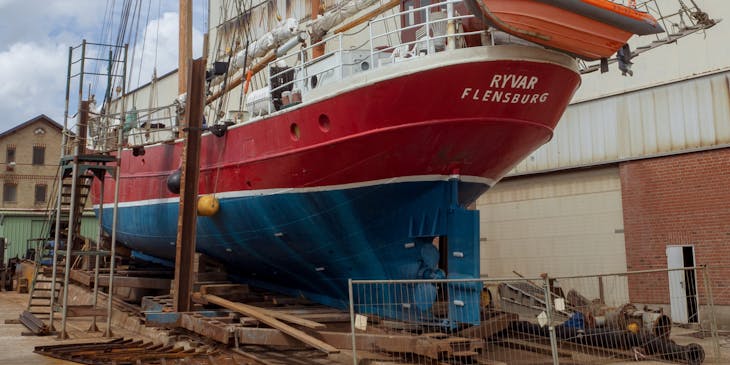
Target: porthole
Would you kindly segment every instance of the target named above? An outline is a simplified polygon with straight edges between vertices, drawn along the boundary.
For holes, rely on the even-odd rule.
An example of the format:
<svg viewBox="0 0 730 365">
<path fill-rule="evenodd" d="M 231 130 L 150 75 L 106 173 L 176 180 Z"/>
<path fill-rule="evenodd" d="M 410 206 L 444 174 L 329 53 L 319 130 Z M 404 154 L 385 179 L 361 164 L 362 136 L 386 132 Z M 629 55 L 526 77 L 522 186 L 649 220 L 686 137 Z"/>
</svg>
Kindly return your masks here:
<svg viewBox="0 0 730 365">
<path fill-rule="evenodd" d="M 292 139 L 292 140 L 297 141 L 300 139 L 300 131 L 299 127 L 297 123 L 292 123 L 290 126 L 290 135 Z"/>
<path fill-rule="evenodd" d="M 311 89 L 313 89 L 317 87 L 318 83 L 318 77 L 315 75 L 310 78 L 310 83 Z"/>
<path fill-rule="evenodd" d="M 321 114 L 318 121 L 320 130 L 324 132 L 328 132 L 330 129 L 330 120 L 328 116 L 324 114 Z"/>
</svg>

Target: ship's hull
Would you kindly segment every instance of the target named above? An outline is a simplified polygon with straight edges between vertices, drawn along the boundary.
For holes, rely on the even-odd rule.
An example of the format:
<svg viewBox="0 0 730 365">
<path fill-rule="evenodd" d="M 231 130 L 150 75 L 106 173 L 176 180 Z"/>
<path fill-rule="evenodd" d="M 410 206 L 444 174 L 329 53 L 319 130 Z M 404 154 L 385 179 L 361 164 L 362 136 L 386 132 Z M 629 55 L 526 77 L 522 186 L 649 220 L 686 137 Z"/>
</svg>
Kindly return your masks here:
<svg viewBox="0 0 730 365">
<path fill-rule="evenodd" d="M 418 279 L 431 268 L 432 238 L 449 232 L 449 212 L 469 205 L 527 155 L 551 138 L 554 128 L 580 82 L 573 60 L 563 55 L 535 48 L 503 46 L 459 50 L 393 65 L 311 92 L 303 104 L 256 121 L 231 127 L 224 137 L 202 136 L 200 194 L 216 194 L 221 208 L 213 217 L 198 217 L 197 249 L 227 264 L 232 275 L 271 288 L 341 307 L 347 300 L 347 279 Z M 135 157 L 125 150 L 121 170 L 118 239 L 134 249 L 160 258 L 173 259 L 178 215 L 178 197 L 167 190 L 166 179 L 179 168 L 180 143 L 147 146 L 143 156 Z M 449 275 L 479 276 L 478 234 L 461 265 L 452 265 Z M 103 226 L 110 231 L 112 214 L 113 184 L 106 184 Z"/>
</svg>

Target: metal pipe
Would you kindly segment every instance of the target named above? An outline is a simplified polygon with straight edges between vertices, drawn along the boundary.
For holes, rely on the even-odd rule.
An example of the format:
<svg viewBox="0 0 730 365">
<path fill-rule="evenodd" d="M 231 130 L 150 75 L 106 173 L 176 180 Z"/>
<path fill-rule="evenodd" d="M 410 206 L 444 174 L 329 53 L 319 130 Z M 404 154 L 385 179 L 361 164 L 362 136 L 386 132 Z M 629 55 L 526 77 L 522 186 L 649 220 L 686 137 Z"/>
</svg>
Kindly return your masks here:
<svg viewBox="0 0 730 365">
<path fill-rule="evenodd" d="M 550 279 L 546 274 L 543 280 L 543 286 L 546 309 L 547 321 L 547 325 L 549 330 L 549 334 L 552 357 L 553 365 L 559 365 L 559 361 L 557 343 L 557 338 L 556 334 L 555 327 L 552 322 L 552 294 L 550 288 Z"/>
<path fill-rule="evenodd" d="M 632 271 L 627 272 L 611 273 L 604 273 L 588 275 L 563 276 L 555 277 L 550 277 L 553 279 L 559 279 L 557 280 L 566 279 L 594 278 L 597 276 L 626 276 L 638 274 L 656 273 L 661 272 L 679 271 L 694 270 L 701 269 L 703 266 L 697 266 L 693 267 L 685 267 L 666 269 L 655 269 Z M 511 279 L 514 280 L 514 278 Z"/>
<path fill-rule="evenodd" d="M 422 279 L 408 279 L 386 280 L 353 280 L 353 284 L 382 284 L 386 283 L 391 284 L 400 284 L 437 283 L 459 283 L 472 282 L 495 283 L 515 281 L 515 276 L 510 278 L 466 278 L 444 279 L 430 279 L 426 280 Z M 544 278 L 536 278 L 526 277 L 522 280 L 540 281 Z"/>
<path fill-rule="evenodd" d="M 707 299 L 707 304 L 709 308 L 711 323 L 710 322 L 714 356 L 718 359 L 721 359 L 720 346 L 717 325 L 717 321 L 715 309 L 714 304 L 714 300 L 711 283 L 707 272 L 708 268 L 707 265 L 704 265 L 702 270 L 704 283 Z"/>
<path fill-rule="evenodd" d="M 70 199 L 71 203 L 69 209 L 69 221 L 67 230 L 66 249 L 65 264 L 62 313 L 62 319 L 61 330 L 59 334 L 59 339 L 67 339 L 66 327 L 68 307 L 68 292 L 71 264 L 71 258 L 73 243 L 73 234 L 75 229 L 74 225 L 75 205 L 75 200 L 77 197 L 77 186 L 78 164 L 77 158 L 78 154 L 76 153 L 73 160 L 71 179 L 72 179 L 71 188 L 71 195 Z"/>
<path fill-rule="evenodd" d="M 454 20 L 454 5 L 452 1 L 448 1 L 446 6 L 447 14 L 447 33 L 446 31 L 447 37 L 447 50 L 455 50 L 455 39 L 454 35 L 456 34 L 456 30 Z"/>
<path fill-rule="evenodd" d="M 425 14 L 425 28 L 426 32 L 425 36 L 426 44 L 426 55 L 430 55 L 430 46 L 432 42 L 431 43 L 430 26 L 431 26 L 430 19 L 430 7 L 426 9 Z"/>
<path fill-rule="evenodd" d="M 111 329 L 111 321 L 113 294 L 113 279 L 115 263 L 115 255 L 116 237 L 118 214 L 119 188 L 121 181 L 121 176 L 120 171 L 123 135 L 122 127 L 118 132 L 118 144 L 115 171 L 115 180 L 114 199 L 112 217 L 112 230 L 111 237 L 110 260 L 110 271 L 108 291 L 107 302 L 107 316 L 106 327 L 104 337 L 112 337 L 113 335 Z M 122 117 L 123 119 L 125 114 L 124 110 L 126 97 L 123 97 L 122 102 Z"/>
<path fill-rule="evenodd" d="M 60 221 L 63 173 L 63 166 L 59 164 L 58 172 L 57 189 L 56 215 L 52 264 L 52 275 L 50 291 L 49 310 L 49 328 L 54 331 L 54 318 L 55 292 L 57 273 L 57 261 L 58 245 L 60 238 Z M 69 47 L 68 65 L 67 72 L 67 80 L 65 98 L 64 121 L 63 127 L 59 161 L 65 154 L 66 146 L 68 142 L 68 113 L 70 94 L 70 80 L 73 51 L 74 47 Z"/>
<path fill-rule="evenodd" d="M 357 359 L 356 348 L 356 338 L 355 321 L 354 304 L 353 285 L 353 281 L 350 277 L 348 280 L 349 310 L 350 312 L 351 332 L 352 349 L 353 359 L 353 365 L 358 365 Z"/>
<path fill-rule="evenodd" d="M 83 98 L 83 94 L 84 72 L 85 64 L 86 46 L 86 39 L 82 40 L 81 55 L 80 62 L 79 81 L 79 85 L 78 98 L 79 104 Z"/>
<path fill-rule="evenodd" d="M 673 341 L 646 332 L 634 333 L 627 331 L 617 331 L 608 329 L 585 329 L 580 332 L 578 328 L 561 325 L 554 328 L 556 336 L 560 340 L 578 344 L 611 349 L 618 349 L 627 350 L 633 348 L 641 348 L 646 354 L 657 356 L 663 359 L 673 361 L 684 360 L 688 364 L 696 365 L 701 364 L 705 357 L 704 349 L 695 342 L 685 346 L 677 344 Z M 539 325 L 524 321 L 520 321 L 510 324 L 511 330 L 543 337 L 547 337 L 551 334 Z"/>
<path fill-rule="evenodd" d="M 99 280 L 100 260 L 101 242 L 103 235 L 103 229 L 102 225 L 103 219 L 103 211 L 104 195 L 105 183 L 104 185 L 106 171 L 100 180 L 100 204 L 98 220 L 99 222 L 99 232 L 97 238 L 96 248 L 97 254 L 95 258 L 94 285 L 92 301 L 92 306 L 95 310 L 97 308 L 98 296 Z M 98 331 L 97 322 L 97 317 L 93 316 L 89 331 L 96 332 Z"/>
<path fill-rule="evenodd" d="M 123 138 L 124 134 L 123 129 L 126 111 L 126 63 L 128 48 L 125 44 L 124 51 L 124 66 L 122 72 L 122 78 L 121 119 L 122 123 L 118 132 L 118 140 L 115 171 L 115 181 L 114 198 L 112 218 L 112 226 L 110 254 L 110 266 L 109 281 L 107 303 L 107 316 L 106 327 L 104 337 L 112 337 L 113 335 L 111 330 L 114 274 L 116 249 L 116 239 L 118 215 L 119 192 L 121 181 L 121 170 L 120 170 L 123 145 Z"/>
</svg>

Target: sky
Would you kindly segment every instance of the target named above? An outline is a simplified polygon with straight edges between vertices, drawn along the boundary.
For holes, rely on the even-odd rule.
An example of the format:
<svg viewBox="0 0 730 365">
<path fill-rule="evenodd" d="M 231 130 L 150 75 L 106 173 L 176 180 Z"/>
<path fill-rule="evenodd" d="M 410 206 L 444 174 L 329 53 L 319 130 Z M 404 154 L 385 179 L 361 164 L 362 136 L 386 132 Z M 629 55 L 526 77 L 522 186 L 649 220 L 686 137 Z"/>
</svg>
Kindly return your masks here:
<svg viewBox="0 0 730 365">
<path fill-rule="evenodd" d="M 69 47 L 79 45 L 85 38 L 88 42 L 105 43 L 116 40 L 124 3 L 129 3 L 132 9 L 137 7 L 139 15 L 139 27 L 127 27 L 131 80 L 132 86 L 150 81 L 153 69 L 157 68 L 157 74 L 162 75 L 177 68 L 178 12 L 178 2 L 164 0 L 0 0 L 0 133 L 43 113 L 63 125 Z M 206 22 L 207 0 L 194 0 L 194 23 L 193 38 L 194 56 L 200 56 L 202 47 L 202 36 L 207 26 Z M 104 87 L 94 83 L 95 90 L 102 95 Z M 105 19 L 113 19 L 113 26 L 105 26 Z M 136 34 L 137 42 L 130 40 Z"/>
</svg>

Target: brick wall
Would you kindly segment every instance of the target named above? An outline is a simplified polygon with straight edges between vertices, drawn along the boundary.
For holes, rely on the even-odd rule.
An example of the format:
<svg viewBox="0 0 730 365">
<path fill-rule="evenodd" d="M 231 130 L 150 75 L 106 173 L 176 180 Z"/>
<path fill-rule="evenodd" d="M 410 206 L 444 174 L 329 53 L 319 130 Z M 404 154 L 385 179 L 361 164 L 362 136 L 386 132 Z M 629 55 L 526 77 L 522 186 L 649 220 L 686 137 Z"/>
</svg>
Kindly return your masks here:
<svg viewBox="0 0 730 365">
<path fill-rule="evenodd" d="M 61 131 L 42 118 L 37 119 L 26 123 L 22 127 L 3 134 L 0 140 L 0 209 L 12 209 L 41 210 L 47 208 L 48 204 L 53 198 L 52 194 L 59 163 L 61 136 Z M 16 184 L 16 201 L 12 202 L 3 201 L 2 196 L 3 187 L 5 183 Z M 33 145 L 45 147 L 44 165 L 33 165 Z M 39 184 L 46 184 L 46 202 L 35 202 L 35 186 Z M 15 146 L 15 164 L 12 168 L 6 164 L 8 146 Z"/>
<path fill-rule="evenodd" d="M 640 270 L 667 267 L 666 250 L 667 245 L 695 245 L 695 265 L 728 266 L 710 270 L 715 304 L 730 304 L 730 148 L 622 163 L 620 168 L 627 263 L 628 270 Z M 630 301 L 640 303 L 669 303 L 667 274 L 659 275 L 629 277 Z M 704 303 L 704 288 L 702 276 L 698 275 L 700 302 Z"/>
</svg>

